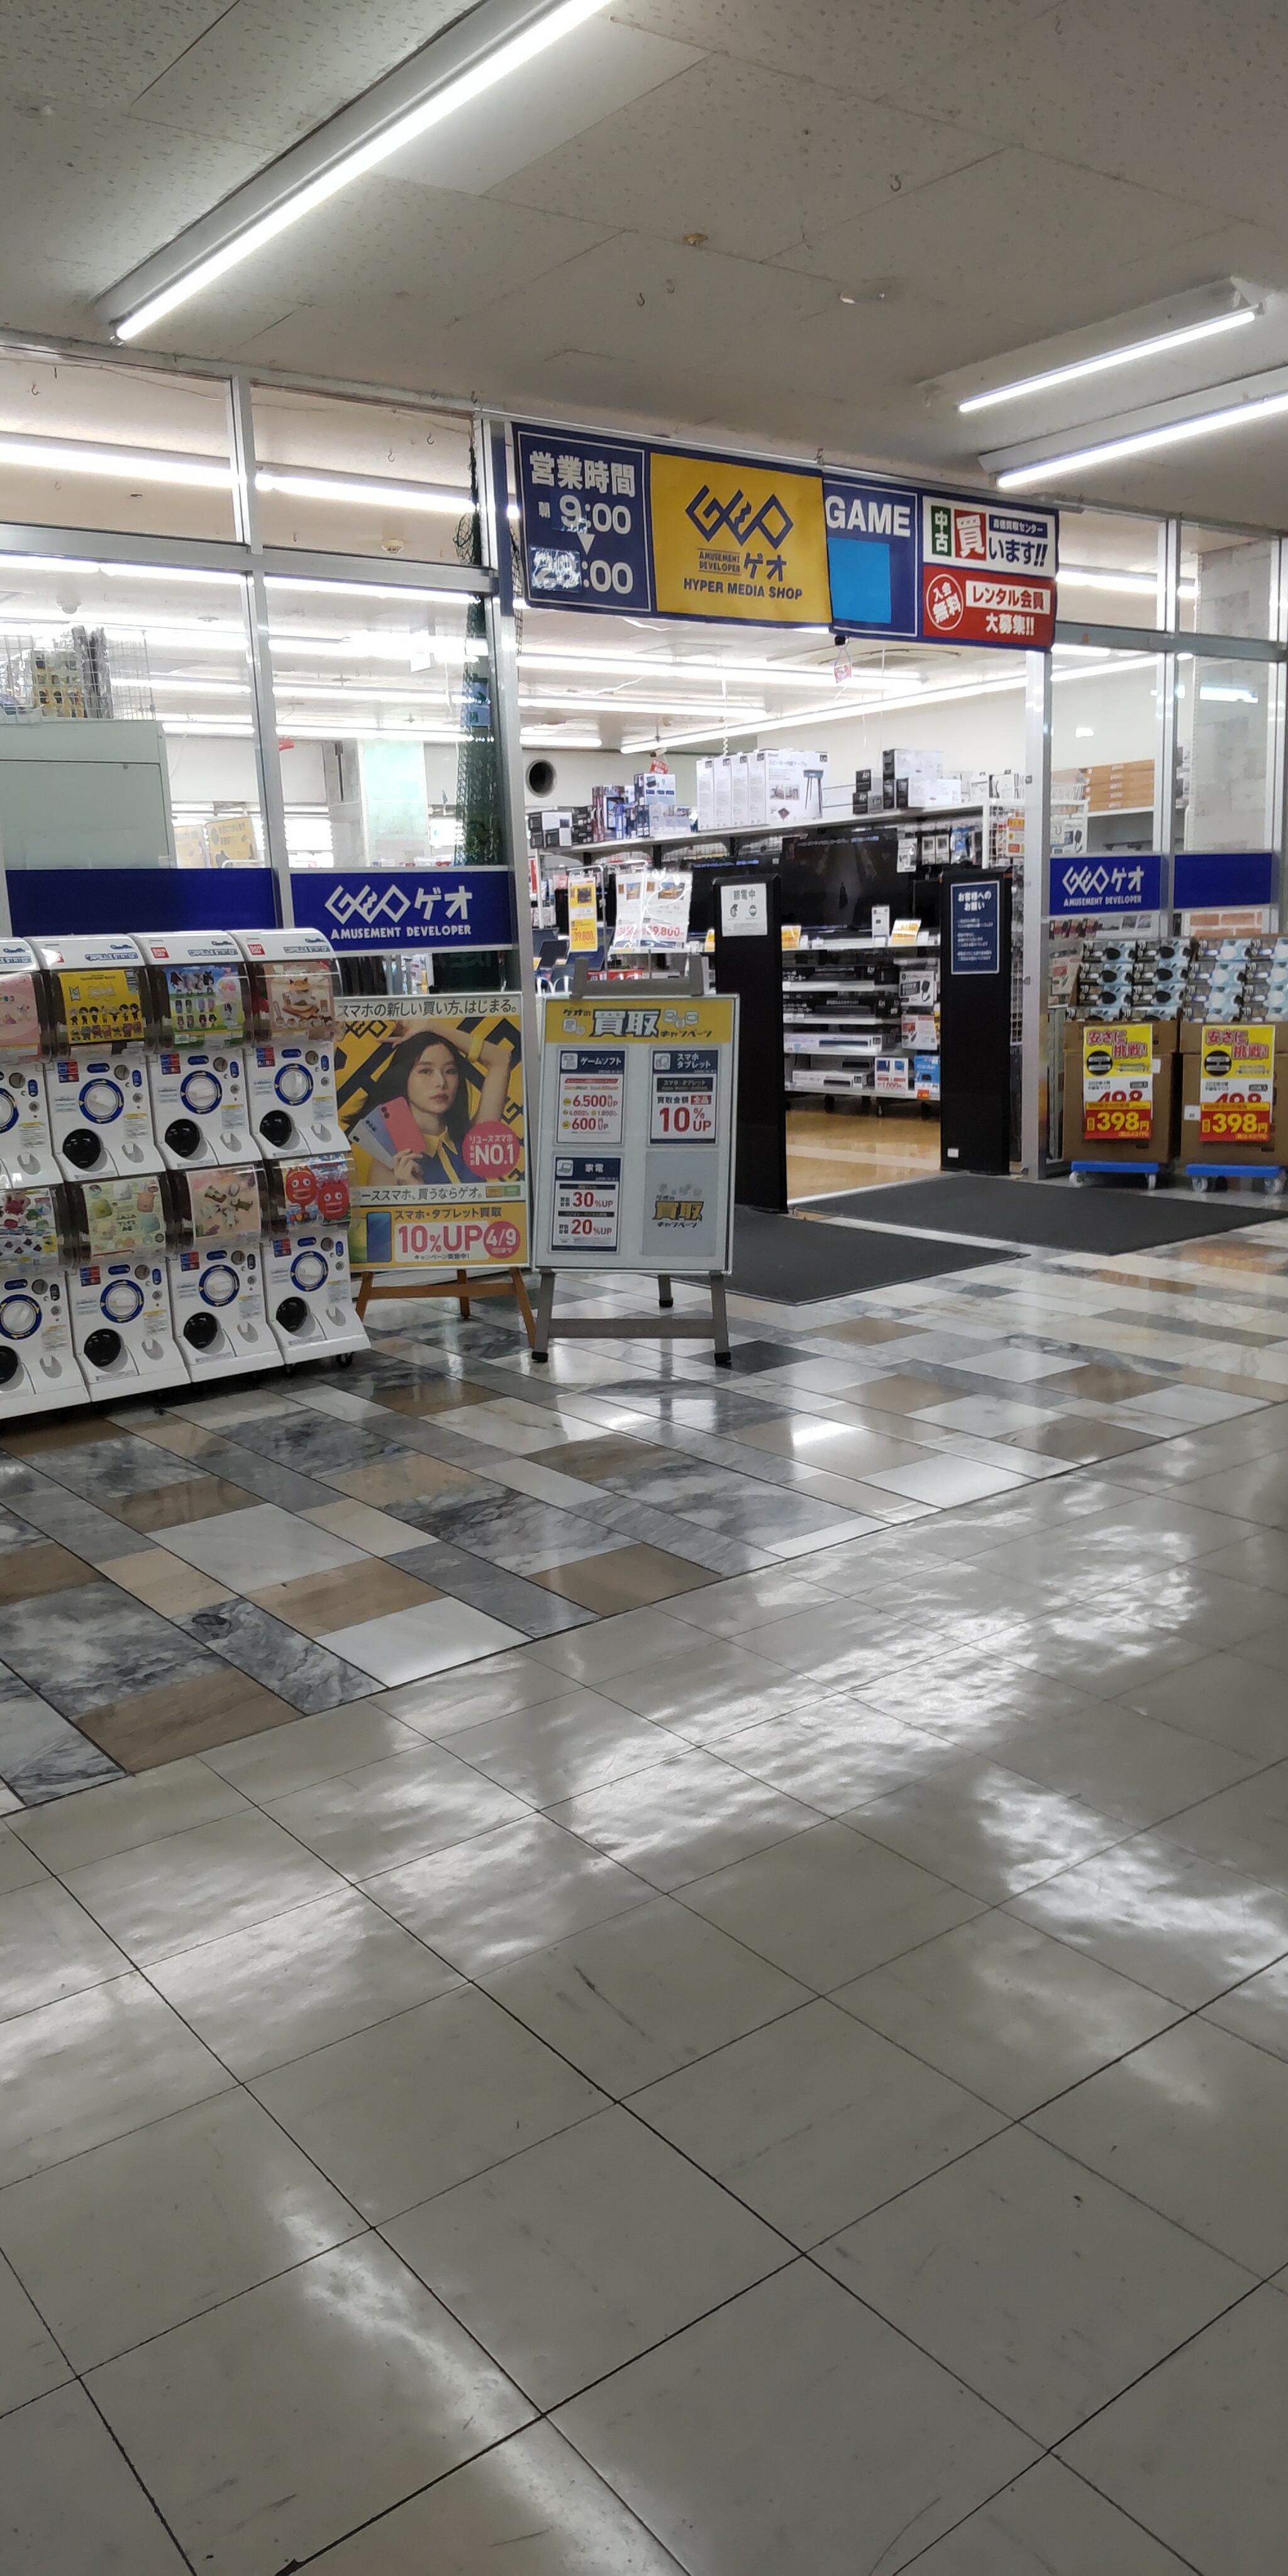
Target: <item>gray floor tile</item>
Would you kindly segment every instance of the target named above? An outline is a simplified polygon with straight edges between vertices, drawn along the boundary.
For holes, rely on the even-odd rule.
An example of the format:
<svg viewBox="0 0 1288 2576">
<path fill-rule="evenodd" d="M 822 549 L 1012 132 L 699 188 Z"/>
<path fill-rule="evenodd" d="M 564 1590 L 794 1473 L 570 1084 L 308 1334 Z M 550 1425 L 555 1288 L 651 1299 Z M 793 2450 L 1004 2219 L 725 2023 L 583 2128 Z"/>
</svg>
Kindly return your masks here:
<svg viewBox="0 0 1288 2576">
<path fill-rule="evenodd" d="M 241 1795 L 199 1760 L 179 1760 L 142 1776 L 91 1789 L 74 1800 L 33 1812 L 13 1828 L 15 1834 L 58 1875 L 140 1845 L 244 1810 Z"/>
<path fill-rule="evenodd" d="M 628 1612 L 568 1634 L 536 1641 L 526 1650 L 531 1660 L 565 1674 L 572 1680 L 597 1686 L 611 1676 L 638 1670 L 664 1657 L 693 1655 L 692 1631 L 673 1613 L 651 1607 Z"/>
<path fill-rule="evenodd" d="M 557 2424 L 648 2526 L 701 2576 L 855 2576 L 855 2568 L 897 2568 L 1028 2464 L 1034 2449 L 1028 2439 L 808 2263 L 781 2272 L 559 2411 Z"/>
<path fill-rule="evenodd" d="M 898 2047 L 850 2023 L 827 2001 L 802 2007 L 631 2097 L 630 2107 L 801 2248 L 812 2245 L 990 2135 L 1000 2124 L 999 2114 Z"/>
<path fill-rule="evenodd" d="M 1288 1892 L 1288 1765 L 1285 1761 L 1168 1817 L 1160 1829 L 1165 1838 L 1205 1858 L 1226 1861 L 1263 1883 Z"/>
<path fill-rule="evenodd" d="M 328 1710 L 203 1753 L 202 1763 L 246 1798 L 263 1806 L 345 1772 L 416 1750 L 419 1736 L 390 1712 L 384 1696 L 378 1694 L 355 1705 Z"/>
<path fill-rule="evenodd" d="M 166 1530 L 166 1544 L 169 1550 L 235 1591 L 248 1592 L 362 1561 L 363 1551 L 331 1532 L 271 1502 Z"/>
<path fill-rule="evenodd" d="M 506 2576 L 680 2576 L 679 2566 L 551 2425 L 536 2424 L 461 2468 L 316 2561 L 317 2576 L 426 2576 L 477 2576 L 491 2565 L 505 2566 Z"/>
<path fill-rule="evenodd" d="M 250 2096 L 238 2090 L 187 2109 L 0 2191 L 0 2246 L 80 2373 L 361 2232 L 364 2223 Z"/>
<path fill-rule="evenodd" d="M 841 1823 L 825 1823 L 684 1888 L 681 1902 L 787 1973 L 824 1992 L 979 1912 L 979 1901 Z"/>
<path fill-rule="evenodd" d="M 257 2080 L 254 2090 L 274 2117 L 355 2206 L 374 2222 L 388 2219 L 603 2107 L 602 2094 L 484 1994 L 456 1992 L 329 2046 Z"/>
<path fill-rule="evenodd" d="M 663 1890 L 669 1890 L 815 1824 L 818 1812 L 705 1751 L 687 1748 L 669 1759 L 614 1779 L 550 1810 L 554 1819 Z"/>
<path fill-rule="evenodd" d="M 330 1778 L 274 1802 L 270 1812 L 291 1836 L 353 1882 L 498 1826 L 524 1820 L 527 1806 L 443 1746 L 418 1740 L 410 1753 Z"/>
<path fill-rule="evenodd" d="M 832 2001 L 1015 2118 L 1157 2034 L 1177 2018 L 1179 2007 L 1004 1911 L 977 1917 L 835 1991 Z"/>
<path fill-rule="evenodd" d="M 48 1877 L 0 1898 L 0 2022 L 126 1973 L 130 1962 L 67 1891 Z"/>
<path fill-rule="evenodd" d="M 72 2376 L 72 2369 L 7 2262 L 0 2261 L 0 2417 L 65 2384 Z M 0 2536 L 3 2532 L 4 2501 L 0 2498 Z"/>
<path fill-rule="evenodd" d="M 403 1867 L 383 1872 L 366 1883 L 366 1894 L 464 1975 L 477 1978 L 649 1900 L 654 1889 L 552 1821 L 532 1815 L 522 1823 L 494 1829 Z"/>
<path fill-rule="evenodd" d="M 992 1747 L 996 1759 L 1014 1770 L 1140 1829 L 1154 1825 L 1241 1779 L 1256 1768 L 1256 1759 L 1133 1712 L 1121 1704 L 1088 1703 L 1084 1709 L 1046 1718 L 1021 1717 Z"/>
<path fill-rule="evenodd" d="M 243 2081 L 313 2052 L 452 1990 L 458 1981 L 452 1968 L 357 1890 L 348 1887 L 221 1939 L 212 1939 L 150 1964 L 149 1979 L 234 2074 Z"/>
<path fill-rule="evenodd" d="M 843 2232 L 820 2256 L 858 2296 L 1036 2439 L 1052 2445 L 1249 2290 L 1253 2276 L 1023 2129 L 1010 2129 Z"/>
<path fill-rule="evenodd" d="M 1281 2576 L 1283 2557 L 1284 2390 L 1288 2383 L 1288 2300 L 1266 2287 L 1216 2322 L 1124 2394 L 1063 2447 L 1068 2464 L 1205 2576 Z"/>
<path fill-rule="evenodd" d="M 1122 1687 L 1118 1695 L 1141 1713 L 1265 1763 L 1288 1757 L 1288 1699 L 1282 1675 L 1247 1657 L 1216 1653 L 1188 1663 L 1183 1671 L 1158 1679 L 1138 1690 Z"/>
<path fill-rule="evenodd" d="M 16 1834 L 9 1823 L 0 1824 L 0 1895 L 7 1895 L 18 1889 L 36 1884 L 49 1875 L 40 1860 Z M 14 1810 L 16 1816 L 22 1810 Z"/>
<path fill-rule="evenodd" d="M 549 2409 L 780 2267 L 790 2256 L 781 2238 L 627 2112 L 615 2107 L 535 2146 L 395 2220 L 384 2231 L 399 2253 L 538 2406 Z"/>
<path fill-rule="evenodd" d="M 495 1717 L 571 1693 L 578 1686 L 557 1670 L 531 1660 L 522 1648 L 414 1681 L 384 1695 L 380 1702 L 400 1723 L 433 1740 L 448 1740 L 453 1733 Z"/>
<path fill-rule="evenodd" d="M 262 2576 L 319 2550 L 522 2424 L 529 2411 L 518 2393 L 387 2247 L 368 2238 L 326 2254 L 182 2326 L 95 2372 L 90 2383 L 95 2402 L 194 2562 L 218 2576 Z"/>
<path fill-rule="evenodd" d="M 1202 2017 L 1282 2058 L 1288 2059 L 1288 1960 L 1282 1960 L 1205 2007 Z"/>
<path fill-rule="evenodd" d="M 0 2185 L 6 2184 L 224 2090 L 231 2081 L 226 2071 L 143 1979 L 129 1974 L 0 2025 Z"/>
<path fill-rule="evenodd" d="M 249 1599 L 231 1598 L 186 1615 L 182 1624 L 199 1642 L 306 1715 L 345 1706 L 378 1687 L 371 1674 L 332 1650 L 331 1641 L 310 1641 Z"/>
<path fill-rule="evenodd" d="M 998 1904 L 1124 1837 L 1124 1824 L 993 1763 L 968 1759 L 946 1765 L 852 1811 L 858 1830 L 981 1899 Z"/>
<path fill-rule="evenodd" d="M 7 1670 L 3 1675 L 3 1726 L 0 1730 L 0 1776 L 16 1806 L 38 1807 L 123 1776 L 116 1764 L 43 1698 Z"/>
<path fill-rule="evenodd" d="M 1143 2576 L 1184 2576 L 1184 2563 L 1054 2458 L 1041 2462 L 916 2561 L 918 2576 L 1039 2576 Z"/>
<path fill-rule="evenodd" d="M 1283 2148 L 1288 2112 L 1288 2068 L 1281 2059 L 1199 2017 L 1175 2027 L 1032 2116 L 1035 2130 L 1260 2276 L 1288 2264 L 1288 2205 Z"/>
<path fill-rule="evenodd" d="M 1142 1834 L 1013 1899 L 1008 1910 L 1180 2005 L 1199 2007 L 1288 1951 L 1288 1896 L 1262 1885 L 1243 1873 L 1184 1851 L 1174 1842 L 1156 1833 Z"/>
<path fill-rule="evenodd" d="M 100 2576 L 109 2568 L 126 2576 L 186 2576 L 187 2564 L 82 2388 L 69 2386 L 44 2397 L 0 2423 L 0 2537 L 4 2539 L 6 2576 Z"/>
<path fill-rule="evenodd" d="M 789 1977 L 668 1898 L 661 1898 L 532 1956 L 487 1979 L 488 1988 L 508 2010 L 612 2095 L 620 2096 L 677 2069 L 807 1999 L 803 1989 Z"/>
<path fill-rule="evenodd" d="M 337 1877 L 271 1818 L 249 1809 L 68 1872 L 68 1883 L 82 1905 L 132 1959 L 142 1965 L 266 1919 L 295 1905 L 339 1891 Z"/>
<path fill-rule="evenodd" d="M 580 1691 L 483 1722 L 453 1735 L 450 1751 L 517 1795 L 542 1809 L 591 1789 L 619 1775 L 651 1767 L 680 1748 L 675 1736 L 595 1693 Z"/>
<path fill-rule="evenodd" d="M 793 1713 L 719 1738 L 720 1757 L 829 1816 L 837 1816 L 949 1761 L 952 1751 L 938 1736 L 877 1712 L 852 1697 L 832 1697 L 799 1703 Z"/>
<path fill-rule="evenodd" d="M 463 1602 L 444 1595 L 440 1599 L 337 1629 L 321 1639 L 322 1645 L 342 1662 L 368 1674 L 383 1686 L 393 1687 L 524 1642 L 524 1632 Z"/>
</svg>

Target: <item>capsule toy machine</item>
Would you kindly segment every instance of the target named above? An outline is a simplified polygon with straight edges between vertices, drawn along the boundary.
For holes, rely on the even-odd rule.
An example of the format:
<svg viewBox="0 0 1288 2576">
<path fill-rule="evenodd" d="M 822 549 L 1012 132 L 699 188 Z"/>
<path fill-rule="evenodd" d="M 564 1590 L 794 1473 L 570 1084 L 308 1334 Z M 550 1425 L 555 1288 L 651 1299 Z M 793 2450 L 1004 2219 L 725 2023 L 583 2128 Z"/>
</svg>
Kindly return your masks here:
<svg viewBox="0 0 1288 2576">
<path fill-rule="evenodd" d="M 345 1152 L 335 1093 L 334 956 L 322 933 L 303 929 L 239 933 L 239 945 L 248 970 L 252 1012 L 252 1041 L 247 1060 L 253 1133 L 264 1160 L 326 1157 Z"/>
<path fill-rule="evenodd" d="M 147 1069 L 155 1134 L 167 1168 L 173 1171 L 252 1162 L 258 1154 L 251 1130 L 245 1051 L 248 1002 L 245 971 L 236 941 L 228 931 L 138 935 L 137 943 L 145 962 L 154 1043 L 148 1052 Z"/>
<path fill-rule="evenodd" d="M 144 967 L 134 940 L 118 935 L 32 943 L 46 974 L 52 1017 L 54 1050 L 47 1081 L 51 1132 L 58 1169 L 67 1181 L 160 1174 L 164 1163 L 153 1133 L 146 1063 Z"/>
<path fill-rule="evenodd" d="M 53 1186 L 0 1193 L 0 1421 L 35 1416 L 87 1401 L 87 1390 L 73 1347 L 66 1265 L 68 1219 L 61 1191 Z"/>
<path fill-rule="evenodd" d="M 240 1166 L 221 1166 L 176 1177 L 171 1184 L 176 1212 L 176 1246 L 169 1258 L 170 1299 L 176 1339 L 190 1380 L 205 1383 L 280 1367 L 280 1350 L 266 1318 L 262 1237 L 267 1217 L 262 1164 L 249 1162 Z"/>
<path fill-rule="evenodd" d="M 168 1283 L 169 1237 L 164 1180 L 157 1174 L 136 1177 L 107 1176 L 79 1184 L 68 1190 L 68 1202 L 77 1229 L 79 1257 L 68 1271 L 73 1340 L 78 1362 L 91 1399 L 98 1402 L 185 1385 L 189 1379 L 174 1334 Z"/>
<path fill-rule="evenodd" d="M 270 1232 L 264 1243 L 267 1313 L 283 1358 L 290 1365 L 315 1357 L 346 1357 L 369 1346 L 366 1331 L 354 1308 L 348 1249 L 349 1188 L 347 1162 L 342 1156 L 303 1163 L 281 1162 L 270 1167 L 266 1175 L 270 1207 Z"/>
<path fill-rule="evenodd" d="M 42 978 L 35 952 L 24 940 L 0 938 L 0 1187 L 17 1191 L 56 1185 L 59 1175 L 50 1132 L 45 1065 L 48 1048 L 47 1024 L 42 1008 Z"/>
</svg>

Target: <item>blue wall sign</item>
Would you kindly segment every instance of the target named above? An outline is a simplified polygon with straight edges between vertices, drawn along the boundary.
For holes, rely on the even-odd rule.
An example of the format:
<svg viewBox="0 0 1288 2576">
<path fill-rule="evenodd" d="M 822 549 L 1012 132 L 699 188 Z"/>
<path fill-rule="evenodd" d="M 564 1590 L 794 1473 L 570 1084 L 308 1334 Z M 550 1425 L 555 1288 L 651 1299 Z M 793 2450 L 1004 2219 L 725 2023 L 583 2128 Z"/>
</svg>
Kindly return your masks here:
<svg viewBox="0 0 1288 2576">
<path fill-rule="evenodd" d="M 292 874 L 292 900 L 297 925 L 320 930 L 338 954 L 396 950 L 506 947 L 514 943 L 513 889 L 507 868 L 444 868 L 401 871 L 299 871 Z"/>
<path fill-rule="evenodd" d="M 995 975 L 1001 972 L 1001 886 L 996 880 L 981 878 L 979 882 L 954 882 L 950 884 L 950 971 L 952 975 Z"/>
<path fill-rule="evenodd" d="M 1052 919 L 1086 918 L 1157 912 L 1162 908 L 1163 858 L 1154 853 L 1115 858 L 1082 853 L 1051 858 L 1049 913 Z"/>
<path fill-rule="evenodd" d="M 654 607 L 647 448 L 642 444 L 551 429 L 516 428 L 514 434 L 526 598 L 530 603 L 649 615 Z"/>
<path fill-rule="evenodd" d="M 1174 863 L 1174 907 L 1179 910 L 1263 906 L 1274 901 L 1274 856 L 1268 852 L 1190 852 L 1178 854 Z"/>
<path fill-rule="evenodd" d="M 832 613 L 838 625 L 899 637 L 913 638 L 918 634 L 920 582 L 920 492 L 897 487 L 856 476 L 824 474 L 823 489 Z"/>
<path fill-rule="evenodd" d="M 72 867 L 10 870 L 7 881 L 14 935 L 22 938 L 94 935 L 115 932 L 173 932 L 215 929 L 248 930 L 271 928 L 277 925 L 276 881 L 270 868 L 205 869 Z"/>
</svg>

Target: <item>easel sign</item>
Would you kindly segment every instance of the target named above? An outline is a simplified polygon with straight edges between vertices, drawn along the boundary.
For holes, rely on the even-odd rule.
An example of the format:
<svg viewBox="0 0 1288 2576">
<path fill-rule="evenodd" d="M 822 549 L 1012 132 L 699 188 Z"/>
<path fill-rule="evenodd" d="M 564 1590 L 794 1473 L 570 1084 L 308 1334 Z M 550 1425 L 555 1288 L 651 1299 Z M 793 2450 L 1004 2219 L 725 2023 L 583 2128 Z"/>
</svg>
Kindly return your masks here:
<svg viewBox="0 0 1288 2576">
<path fill-rule="evenodd" d="M 463 1316 L 469 1313 L 468 1295 L 515 1294 L 530 1332 L 531 1321 L 522 1276 L 529 1248 L 520 997 L 514 993 L 448 994 L 409 997 L 346 997 L 337 1002 L 336 1093 L 351 1167 L 351 1267 L 359 1275 L 358 1314 L 373 1297 L 457 1295 Z"/>
<path fill-rule="evenodd" d="M 705 994 L 702 961 L 693 959 L 685 976 L 648 981 L 592 980 L 583 965 L 575 970 L 572 995 L 545 1001 L 534 1248 L 541 1279 L 535 1358 L 545 1359 L 550 1338 L 635 1335 L 713 1338 L 718 1363 L 729 1364 L 724 1282 L 731 1266 L 738 1007 L 736 997 Z M 659 1281 L 660 1318 L 643 1320 L 572 1318 L 553 1325 L 554 1282 L 559 1271 L 653 1273 Z M 703 1277 L 711 1290 L 712 1320 L 672 1316 L 671 1277 Z"/>
</svg>

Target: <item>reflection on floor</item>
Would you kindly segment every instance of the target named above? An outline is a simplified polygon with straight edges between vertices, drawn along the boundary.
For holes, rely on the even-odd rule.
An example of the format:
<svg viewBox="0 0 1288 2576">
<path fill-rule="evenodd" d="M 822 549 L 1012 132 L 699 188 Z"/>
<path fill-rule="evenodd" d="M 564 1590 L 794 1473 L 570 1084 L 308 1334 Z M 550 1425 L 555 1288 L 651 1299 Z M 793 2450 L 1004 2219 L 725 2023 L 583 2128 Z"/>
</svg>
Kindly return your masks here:
<svg viewBox="0 0 1288 2576">
<path fill-rule="evenodd" d="M 879 1113 L 870 1108 L 861 1111 L 839 1104 L 835 1109 L 790 1107 L 787 1124 L 789 1198 L 794 1201 L 825 1193 L 923 1178 L 940 1169 L 939 1118 L 916 1108 L 883 1107 Z"/>
<path fill-rule="evenodd" d="M 0 1729 L 10 1805 L 0 1842 L 0 2533 L 30 2576 L 274 2576 L 290 2565 L 334 2576 L 886 2576 L 1279 2574 L 1288 2324 L 1288 1614 L 1288 1259 L 1279 1225 L 1146 1256 L 1029 1258 L 783 1317 L 741 1303 L 733 1378 L 686 1346 L 623 1340 L 561 1353 L 544 1383 L 503 1323 L 399 1323 L 361 1371 L 8 1438 L 0 1458 Z"/>
</svg>

